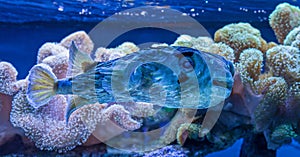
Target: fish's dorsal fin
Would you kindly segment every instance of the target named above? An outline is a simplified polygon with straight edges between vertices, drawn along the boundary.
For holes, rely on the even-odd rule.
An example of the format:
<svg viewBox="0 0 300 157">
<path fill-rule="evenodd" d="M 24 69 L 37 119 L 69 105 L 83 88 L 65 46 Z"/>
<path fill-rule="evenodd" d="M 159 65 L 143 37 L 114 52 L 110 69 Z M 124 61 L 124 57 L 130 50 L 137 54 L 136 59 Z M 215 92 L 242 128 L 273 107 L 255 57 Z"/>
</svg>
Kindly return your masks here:
<svg viewBox="0 0 300 157">
<path fill-rule="evenodd" d="M 95 65 L 95 63 L 89 55 L 80 51 L 75 44 L 74 41 L 73 41 L 69 49 L 69 61 L 68 76 L 72 76 L 77 75 L 84 72 L 94 65 Z"/>
</svg>

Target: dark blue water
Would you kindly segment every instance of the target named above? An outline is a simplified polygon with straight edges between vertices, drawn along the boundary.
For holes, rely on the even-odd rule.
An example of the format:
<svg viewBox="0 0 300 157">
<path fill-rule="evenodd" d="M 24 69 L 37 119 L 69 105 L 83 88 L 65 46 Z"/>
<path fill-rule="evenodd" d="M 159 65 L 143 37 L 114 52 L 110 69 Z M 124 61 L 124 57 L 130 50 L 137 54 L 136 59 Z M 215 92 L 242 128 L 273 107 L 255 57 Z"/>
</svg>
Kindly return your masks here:
<svg viewBox="0 0 300 157">
<path fill-rule="evenodd" d="M 265 0 L 239 1 L 235 0 L 231 1 L 227 0 L 194 0 L 190 1 L 186 0 L 183 1 L 179 0 L 148 1 L 144 0 L 137 1 L 131 0 L 70 0 L 66 1 L 56 0 L 0 0 L 0 60 L 11 62 L 17 69 L 19 73 L 18 78 L 21 79 L 26 77 L 31 67 L 36 64 L 36 57 L 39 47 L 46 42 L 59 42 L 62 38 L 75 31 L 82 30 L 88 32 L 96 25 L 104 19 L 120 11 L 141 6 L 158 6 L 162 8 L 169 8 L 178 10 L 194 18 L 205 27 L 212 36 L 216 30 L 229 23 L 242 22 L 248 22 L 261 31 L 263 37 L 268 41 L 276 41 L 274 34 L 268 23 L 268 16 L 274 10 L 275 6 L 282 2 L 287 2 L 291 4 L 300 6 L 300 2 L 296 0 L 272 0 L 274 1 Z M 178 35 L 162 30 L 146 29 L 144 30 L 136 30 L 123 35 L 113 41 L 109 46 L 113 47 L 125 41 L 132 41 L 136 43 L 141 43 L 146 42 L 150 39 L 160 42 L 172 43 L 176 39 Z M 208 156 L 238 156 L 240 147 L 242 141 L 241 140 L 229 149 Z M 284 146 L 278 150 L 278 156 L 300 156 L 300 150 L 290 146 Z"/>
</svg>

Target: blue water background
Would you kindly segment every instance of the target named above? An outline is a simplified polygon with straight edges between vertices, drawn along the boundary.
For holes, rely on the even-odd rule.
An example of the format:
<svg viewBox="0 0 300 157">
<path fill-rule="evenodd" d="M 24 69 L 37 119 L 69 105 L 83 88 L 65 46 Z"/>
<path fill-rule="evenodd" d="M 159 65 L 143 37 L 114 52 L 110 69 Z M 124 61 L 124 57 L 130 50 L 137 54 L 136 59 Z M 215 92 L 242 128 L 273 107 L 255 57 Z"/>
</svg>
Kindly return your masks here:
<svg viewBox="0 0 300 157">
<path fill-rule="evenodd" d="M 204 26 L 212 36 L 215 31 L 227 24 L 239 22 L 248 22 L 252 25 L 260 30 L 263 37 L 268 41 L 276 41 L 274 34 L 268 23 L 268 16 L 274 10 L 275 6 L 282 2 L 287 2 L 291 4 L 300 6 L 300 2 L 296 0 L 290 0 L 286 1 L 276 0 L 271 1 L 265 0 L 240 1 L 216 0 L 194 0 L 190 1 L 186 0 L 152 1 L 117 0 L 113 1 L 105 0 L 92 0 L 82 1 L 71 0 L 67 1 L 53 0 L 34 0 L 30 1 L 22 0 L 0 0 L 0 60 L 9 62 L 13 64 L 19 72 L 18 79 L 22 79 L 26 77 L 31 67 L 36 64 L 36 57 L 39 47 L 46 42 L 59 42 L 62 38 L 75 31 L 82 30 L 88 32 L 97 24 L 107 17 L 112 15 L 117 12 L 140 6 L 161 6 L 179 10 L 192 16 Z M 145 39 L 158 39 L 162 42 L 172 43 L 178 36 L 164 31 L 152 33 L 146 30 L 141 30 L 130 33 L 132 34 L 119 38 L 109 45 L 113 47 L 125 41 L 132 41 L 138 44 L 145 42 Z M 238 156 L 242 140 L 238 140 L 232 147 L 226 150 L 210 154 L 209 157 L 222 156 Z M 284 146 L 278 150 L 277 155 L 282 157 L 287 156 L 300 156 L 300 150 L 293 146 Z M 298 146 L 295 142 L 294 145 Z"/>
</svg>

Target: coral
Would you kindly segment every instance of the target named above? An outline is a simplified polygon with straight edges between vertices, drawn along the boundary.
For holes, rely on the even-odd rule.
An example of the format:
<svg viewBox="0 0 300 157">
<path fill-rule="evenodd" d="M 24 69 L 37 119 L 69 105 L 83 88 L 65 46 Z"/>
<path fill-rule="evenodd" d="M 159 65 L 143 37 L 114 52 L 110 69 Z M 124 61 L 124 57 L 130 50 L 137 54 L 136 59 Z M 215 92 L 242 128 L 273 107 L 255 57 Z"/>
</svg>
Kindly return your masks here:
<svg viewBox="0 0 300 157">
<path fill-rule="evenodd" d="M 260 31 L 250 25 L 251 24 L 246 23 L 239 23 L 235 24 L 231 24 L 227 25 L 220 29 L 215 32 L 214 37 L 215 42 L 222 42 L 228 45 L 235 50 L 235 61 L 238 61 L 241 52 L 246 49 L 250 48 L 254 48 L 258 49 L 263 52 L 265 52 L 267 48 L 267 44 L 265 40 L 261 37 Z"/>
<path fill-rule="evenodd" d="M 226 59 L 232 62 L 234 62 L 235 57 L 234 56 L 234 50 L 229 46 L 221 42 L 219 43 L 215 43 L 210 45 L 207 51 L 211 53 L 212 53 L 222 56 Z"/>
<path fill-rule="evenodd" d="M 139 51 L 139 49 L 134 43 L 130 42 L 125 42 L 123 43 L 116 48 L 117 49 L 118 49 L 126 54 L 129 54 L 134 52 Z"/>
<path fill-rule="evenodd" d="M 291 142 L 290 138 L 297 137 L 297 135 L 294 130 L 291 124 L 283 124 L 278 126 L 274 129 L 274 130 L 271 135 L 271 140 L 273 141 L 277 141 L 275 142 L 280 143 L 284 141 L 289 141 Z"/>
<path fill-rule="evenodd" d="M 286 45 L 294 47 L 300 49 L 300 26 L 299 26 L 295 28 L 287 35 L 287 36 L 284 41 L 284 45 Z M 298 58 L 299 56 L 300 54 L 298 54 Z"/>
<path fill-rule="evenodd" d="M 299 49 L 289 46 L 278 45 L 270 49 L 266 52 L 266 60 L 268 67 L 269 65 L 270 70 L 274 76 L 279 76 L 284 77 L 284 79 L 288 82 L 293 82 L 299 80 L 300 76 L 299 77 L 300 67 L 299 68 L 300 64 L 299 56 L 300 54 Z"/>
<path fill-rule="evenodd" d="M 188 155 L 189 151 L 187 150 L 186 150 L 178 145 L 169 145 L 171 146 L 166 146 L 157 150 L 147 153 L 144 154 L 143 157 L 154 157 L 152 156 L 167 157 L 173 156 L 180 157 L 188 157 Z"/>
<path fill-rule="evenodd" d="M 60 41 L 60 45 L 68 49 L 70 46 L 72 41 L 74 41 L 79 50 L 88 54 L 91 54 L 94 48 L 94 44 L 92 40 L 90 38 L 86 32 L 82 31 L 78 31 L 69 35 Z"/>
<path fill-rule="evenodd" d="M 132 103 L 112 103 L 114 104 L 118 104 L 124 107 L 132 116 L 141 117 L 147 117 L 151 116 L 155 114 L 155 110 L 153 108 L 153 104 L 144 102 L 136 102 Z"/>
<path fill-rule="evenodd" d="M 138 51 L 139 49 L 134 43 L 128 42 L 124 42 L 124 43 L 115 48 L 105 48 L 101 47 L 96 50 L 95 55 L 95 59 L 93 60 L 100 62 L 104 62 L 110 60 L 111 60 L 122 57 L 128 54 Z"/>
<path fill-rule="evenodd" d="M 200 126 L 197 124 L 183 123 L 185 124 L 181 124 L 177 131 L 176 137 L 177 141 L 180 145 L 184 145 L 184 141 L 185 142 L 187 138 L 192 139 L 199 140 L 200 138 L 198 137 L 199 133 Z"/>
<path fill-rule="evenodd" d="M 2 93 L 8 95 L 13 95 L 14 91 L 12 87 L 12 85 L 15 81 L 16 83 L 16 77 L 18 73 L 17 72 L 13 65 L 7 62 L 0 62 L 0 93 Z"/>
<path fill-rule="evenodd" d="M 286 3 L 282 3 L 277 6 L 274 11 L 270 14 L 269 19 L 269 23 L 275 33 L 276 36 L 279 43 L 283 43 L 288 33 L 294 28 L 300 25 L 300 10 L 298 7 L 290 5 L 291 4 Z"/>
<path fill-rule="evenodd" d="M 140 123 L 136 121 L 131 118 L 129 113 L 123 106 L 119 105 L 112 105 L 103 111 L 101 118 L 102 123 L 105 121 L 111 120 L 116 124 L 127 130 L 134 130 L 140 128 L 141 124 Z"/>
<path fill-rule="evenodd" d="M 166 47 L 169 46 L 168 44 L 164 43 L 154 43 L 156 44 L 152 44 L 151 47 L 152 48 Z"/>
<path fill-rule="evenodd" d="M 267 45 L 267 50 L 272 48 L 278 45 L 274 42 L 269 42 Z"/>
<path fill-rule="evenodd" d="M 37 63 L 42 63 L 42 61 L 46 58 L 50 56 L 61 54 L 63 54 L 67 56 L 68 56 L 69 52 L 68 51 L 65 47 L 58 45 L 60 44 L 53 43 L 49 43 L 49 42 L 44 44 L 39 48 L 37 58 Z"/>
<path fill-rule="evenodd" d="M 64 115 L 67 104 L 66 99 L 62 96 L 57 96 L 46 105 L 39 108 L 35 109 L 29 104 L 26 98 L 26 90 L 27 82 L 22 86 L 20 91 L 13 97 L 13 105 L 11 115 L 11 122 L 16 127 L 21 127 L 24 131 L 26 136 L 30 139 L 35 142 L 35 146 L 43 150 L 56 150 L 59 152 L 64 152 L 70 150 L 83 143 L 84 143 L 95 129 L 97 124 L 102 121 L 112 120 L 117 124 L 126 129 L 136 129 L 140 127 L 139 123 L 131 119 L 129 114 L 122 106 L 116 105 L 111 106 L 105 109 L 106 105 L 104 104 L 95 104 L 87 105 L 74 112 L 71 116 L 67 125 Z"/>
<path fill-rule="evenodd" d="M 193 45 L 191 41 L 194 40 L 195 40 L 195 38 L 190 36 L 190 35 L 183 34 L 182 36 L 181 34 L 171 46 L 181 46 L 188 47 L 192 47 Z"/>
<path fill-rule="evenodd" d="M 261 80 L 256 83 L 257 88 L 259 93 L 265 93 L 263 100 L 260 103 L 256 108 L 254 112 L 254 115 L 255 127 L 257 131 L 262 131 L 268 128 L 272 121 L 275 120 L 274 118 L 281 104 L 282 105 L 283 105 L 286 99 L 287 95 L 287 84 L 283 78 L 279 77 L 271 77 L 264 80 Z"/>
<path fill-rule="evenodd" d="M 209 51 L 207 49 L 215 42 L 209 37 L 204 37 L 200 36 L 196 38 L 188 35 L 183 34 L 185 35 L 180 35 L 177 39 L 171 46 L 180 46 L 193 48 L 202 51 L 207 51 L 205 52 Z"/>
<path fill-rule="evenodd" d="M 299 26 L 295 28 L 289 32 L 284 40 L 284 45 L 289 45 L 287 46 L 296 45 L 294 44 L 293 43 L 300 39 L 300 33 L 299 35 L 300 31 L 300 26 Z"/>
<path fill-rule="evenodd" d="M 95 53 L 95 57 L 94 60 L 98 62 L 104 62 L 109 60 L 110 52 L 111 54 L 110 50 L 103 47 L 99 47 L 99 49 L 98 47 Z"/>
<path fill-rule="evenodd" d="M 48 65 L 52 68 L 53 73 L 60 79 L 65 78 L 68 70 L 68 62 L 69 60 L 67 55 L 63 54 L 57 54 L 59 55 L 50 56 L 46 58 L 41 62 Z"/>
<path fill-rule="evenodd" d="M 238 72 L 240 73 L 244 83 L 245 82 L 246 82 L 253 86 L 254 86 L 253 83 L 259 79 L 259 74 L 260 76 L 263 65 L 263 55 L 261 51 L 253 48 L 248 49 L 244 50 L 243 50 L 240 56 L 239 61 L 239 62 L 236 67 Z"/>
</svg>

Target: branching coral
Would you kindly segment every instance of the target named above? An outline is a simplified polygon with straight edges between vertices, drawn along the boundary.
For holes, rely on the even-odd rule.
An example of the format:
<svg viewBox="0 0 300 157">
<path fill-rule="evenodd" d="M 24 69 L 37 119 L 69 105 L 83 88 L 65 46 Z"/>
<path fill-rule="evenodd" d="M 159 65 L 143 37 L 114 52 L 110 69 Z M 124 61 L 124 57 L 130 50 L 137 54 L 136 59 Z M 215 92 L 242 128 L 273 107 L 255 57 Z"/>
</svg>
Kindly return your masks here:
<svg viewBox="0 0 300 157">
<path fill-rule="evenodd" d="M 238 61 L 241 52 L 246 49 L 249 48 L 254 48 L 258 49 L 263 52 L 265 52 L 267 48 L 268 47 L 266 42 L 261 36 L 260 31 L 250 25 L 251 24 L 245 23 L 239 23 L 235 24 L 231 24 L 227 25 L 220 29 L 215 32 L 214 39 L 217 42 L 222 42 L 228 45 L 235 50 L 235 61 Z"/>
<path fill-rule="evenodd" d="M 287 3 L 281 3 L 283 4 L 279 4 L 274 11 L 270 14 L 269 19 L 269 23 L 272 28 L 274 31 L 276 36 L 279 43 L 283 43 L 288 33 L 294 28 L 300 25 L 300 9 Z"/>
<path fill-rule="evenodd" d="M 69 35 L 63 39 L 61 40 L 60 45 L 68 49 L 70 46 L 72 41 L 74 41 L 80 51 L 90 54 L 93 50 L 94 48 L 94 44 L 93 42 L 88 35 L 83 31 L 78 31 Z"/>
</svg>

